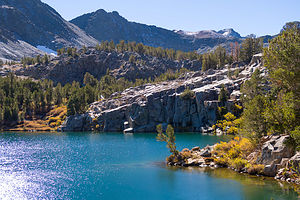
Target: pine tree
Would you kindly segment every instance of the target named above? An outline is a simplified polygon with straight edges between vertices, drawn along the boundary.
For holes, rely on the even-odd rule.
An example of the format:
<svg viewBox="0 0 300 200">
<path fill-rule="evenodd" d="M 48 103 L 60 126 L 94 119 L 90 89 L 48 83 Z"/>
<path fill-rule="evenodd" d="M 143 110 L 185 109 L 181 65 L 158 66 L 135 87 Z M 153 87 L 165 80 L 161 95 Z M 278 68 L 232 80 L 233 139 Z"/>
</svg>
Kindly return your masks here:
<svg viewBox="0 0 300 200">
<path fill-rule="evenodd" d="M 136 59 L 137 58 L 133 55 L 132 54 L 129 58 L 129 62 L 133 64 L 135 63 Z"/>
<path fill-rule="evenodd" d="M 43 58 L 43 62 L 44 64 L 48 64 L 49 62 L 49 58 L 47 54 L 45 54 Z"/>
<path fill-rule="evenodd" d="M 224 85 L 222 85 L 221 88 L 218 98 L 218 101 L 222 104 L 220 105 L 224 105 L 228 98 L 228 92 L 226 90 Z"/>
<path fill-rule="evenodd" d="M 254 55 L 262 52 L 263 43 L 262 39 L 251 38 L 247 38 L 243 41 L 242 45 L 241 52 L 240 58 L 241 56 L 241 60 L 247 62 L 245 63 L 249 63 Z"/>
<path fill-rule="evenodd" d="M 161 124 L 157 126 L 157 133 L 158 131 L 157 137 L 156 137 L 158 141 L 162 141 L 167 143 L 167 148 L 169 148 L 170 152 L 176 157 L 177 157 L 179 153 L 177 149 L 176 148 L 176 144 L 175 142 L 176 140 L 173 127 L 170 125 L 167 126 L 167 128 L 166 133 L 163 133 L 162 126 Z"/>
</svg>

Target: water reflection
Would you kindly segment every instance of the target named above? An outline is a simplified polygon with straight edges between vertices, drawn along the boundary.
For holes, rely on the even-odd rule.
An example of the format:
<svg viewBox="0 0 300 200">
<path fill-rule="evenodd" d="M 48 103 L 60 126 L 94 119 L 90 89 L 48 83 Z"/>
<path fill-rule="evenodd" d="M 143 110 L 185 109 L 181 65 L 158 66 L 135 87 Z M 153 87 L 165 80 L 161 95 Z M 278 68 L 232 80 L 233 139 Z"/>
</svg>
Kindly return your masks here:
<svg viewBox="0 0 300 200">
<path fill-rule="evenodd" d="M 159 165 L 168 169 L 172 171 L 182 171 L 190 173 L 200 173 L 205 174 L 211 177 L 219 179 L 224 179 L 233 180 L 237 182 L 242 185 L 243 195 L 245 199 L 249 199 L 253 200 L 264 199 L 268 200 L 273 199 L 290 199 L 288 200 L 296 199 L 300 199 L 300 198 L 295 192 L 293 185 L 283 182 L 277 181 L 270 177 L 259 176 L 255 176 L 244 173 L 239 173 L 227 168 L 216 168 L 218 169 L 207 167 L 208 168 L 190 167 L 167 167 L 164 162 L 159 164 Z"/>
</svg>

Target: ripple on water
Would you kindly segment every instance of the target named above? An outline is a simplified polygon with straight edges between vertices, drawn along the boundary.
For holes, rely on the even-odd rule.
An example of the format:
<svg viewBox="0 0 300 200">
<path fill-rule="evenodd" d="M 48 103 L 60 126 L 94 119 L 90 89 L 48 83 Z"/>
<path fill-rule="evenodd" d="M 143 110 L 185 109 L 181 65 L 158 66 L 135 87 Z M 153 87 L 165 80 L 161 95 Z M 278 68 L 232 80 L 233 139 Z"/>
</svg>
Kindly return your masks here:
<svg viewBox="0 0 300 200">
<path fill-rule="evenodd" d="M 188 168 L 167 168 L 163 162 L 169 153 L 164 144 L 156 141 L 155 134 L 140 134 L 127 137 L 122 134 L 105 134 L 71 133 L 61 134 L 45 133 L 41 134 L 33 133 L 2 133 L 0 137 L 0 199 L 126 199 L 201 199 L 205 200 L 216 199 L 232 200 L 239 199 L 287 199 L 291 200 L 297 198 L 295 193 L 287 186 L 281 187 L 275 180 L 258 178 L 239 174 L 231 171 Z M 197 145 L 201 147 L 218 142 L 221 138 L 210 136 L 204 136 L 196 134 L 179 134 L 177 138 L 177 145 L 180 149 L 184 147 L 190 148 Z"/>
</svg>

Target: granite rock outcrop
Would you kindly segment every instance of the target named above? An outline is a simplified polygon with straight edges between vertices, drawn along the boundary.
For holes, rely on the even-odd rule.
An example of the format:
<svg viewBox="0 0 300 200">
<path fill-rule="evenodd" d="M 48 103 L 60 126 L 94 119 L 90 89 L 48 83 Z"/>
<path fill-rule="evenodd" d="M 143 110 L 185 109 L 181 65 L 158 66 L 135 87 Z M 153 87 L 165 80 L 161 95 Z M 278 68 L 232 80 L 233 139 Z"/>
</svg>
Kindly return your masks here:
<svg viewBox="0 0 300 200">
<path fill-rule="evenodd" d="M 87 113 L 91 118 L 96 120 L 99 125 L 101 131 L 112 132 L 116 131 L 135 132 L 155 132 L 157 124 L 172 124 L 176 131 L 191 131 L 200 132 L 216 123 L 217 119 L 217 111 L 220 104 L 218 97 L 221 87 L 225 86 L 231 98 L 221 106 L 226 106 L 228 111 L 231 111 L 233 106 L 239 99 L 238 92 L 242 83 L 249 78 L 256 68 L 262 67 L 260 62 L 254 64 L 229 69 L 231 70 L 240 70 L 239 76 L 234 78 L 228 78 L 228 68 L 217 70 L 209 70 L 205 72 L 190 72 L 175 80 L 153 84 L 148 84 L 137 87 L 125 89 L 125 91 L 113 94 L 110 98 L 96 102 L 90 105 Z M 182 94 L 187 89 L 191 90 L 194 95 L 183 99 Z M 68 126 L 67 122 L 64 126 Z"/>
</svg>

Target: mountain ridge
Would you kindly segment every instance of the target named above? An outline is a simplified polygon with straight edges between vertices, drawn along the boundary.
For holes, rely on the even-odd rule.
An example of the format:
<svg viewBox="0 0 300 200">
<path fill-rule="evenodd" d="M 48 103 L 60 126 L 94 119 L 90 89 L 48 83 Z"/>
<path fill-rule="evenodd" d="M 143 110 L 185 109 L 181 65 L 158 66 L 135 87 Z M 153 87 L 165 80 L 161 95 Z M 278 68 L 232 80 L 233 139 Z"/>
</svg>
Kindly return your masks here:
<svg viewBox="0 0 300 200">
<path fill-rule="evenodd" d="M 102 9 L 100 9 L 94 12 L 84 14 L 69 21 L 82 29 L 95 38 L 100 41 L 111 40 L 117 43 L 121 40 L 130 41 L 134 41 L 138 43 L 143 43 L 144 45 L 175 49 L 185 51 L 198 51 L 200 54 L 216 47 L 216 45 L 220 45 L 225 46 L 228 50 L 231 42 L 242 42 L 241 36 L 231 28 L 217 31 L 212 31 L 219 37 L 195 37 L 184 34 L 184 31 L 178 32 L 155 26 L 129 21 L 120 15 L 117 11 L 107 12 Z M 221 32 L 225 33 L 225 30 L 227 30 L 230 37 L 224 36 Z"/>
<path fill-rule="evenodd" d="M 0 0 L 0 20 L 0 38 L 0 59 L 19 60 L 23 57 L 33 57 L 39 54 L 49 53 L 42 50 L 48 49 L 55 50 L 64 47 L 71 47 L 94 46 L 102 41 L 113 41 L 117 44 L 120 40 L 133 41 L 149 46 L 179 50 L 187 52 L 192 51 L 196 51 L 202 53 L 213 50 L 220 45 L 224 47 L 229 53 L 231 50 L 231 44 L 236 42 L 241 43 L 245 38 L 231 28 L 216 31 L 214 30 L 204 30 L 196 32 L 170 30 L 152 25 L 148 25 L 130 21 L 120 15 L 117 11 L 106 12 L 103 8 L 91 13 L 84 14 L 68 22 L 53 8 L 39 0 Z M 273 36 L 263 37 L 265 42 Z"/>
</svg>

